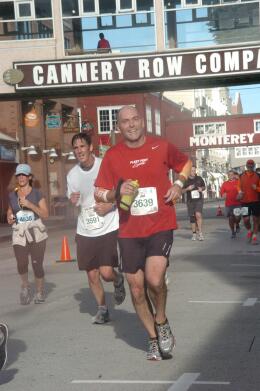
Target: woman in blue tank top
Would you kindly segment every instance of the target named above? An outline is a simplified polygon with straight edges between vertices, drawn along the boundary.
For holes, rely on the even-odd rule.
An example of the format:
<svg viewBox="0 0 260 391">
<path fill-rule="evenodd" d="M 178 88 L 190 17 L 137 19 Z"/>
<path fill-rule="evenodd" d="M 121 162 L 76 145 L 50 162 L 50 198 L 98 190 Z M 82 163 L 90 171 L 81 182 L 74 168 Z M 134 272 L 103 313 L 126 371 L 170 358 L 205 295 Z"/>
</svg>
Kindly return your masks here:
<svg viewBox="0 0 260 391">
<path fill-rule="evenodd" d="M 29 304 L 32 298 L 28 276 L 29 257 L 31 257 L 32 267 L 34 272 L 36 292 L 34 302 L 37 304 L 45 302 L 44 293 L 44 275 L 43 262 L 46 245 L 47 234 L 46 229 L 40 218 L 48 218 L 48 209 L 45 199 L 39 190 L 32 187 L 32 178 L 31 167 L 27 164 L 19 164 L 16 168 L 15 174 L 17 181 L 17 186 L 14 191 L 9 194 L 9 206 L 7 212 L 7 222 L 12 225 L 13 233 L 13 247 L 17 263 L 17 267 L 21 280 L 21 284 L 20 303 L 24 305 Z"/>
</svg>

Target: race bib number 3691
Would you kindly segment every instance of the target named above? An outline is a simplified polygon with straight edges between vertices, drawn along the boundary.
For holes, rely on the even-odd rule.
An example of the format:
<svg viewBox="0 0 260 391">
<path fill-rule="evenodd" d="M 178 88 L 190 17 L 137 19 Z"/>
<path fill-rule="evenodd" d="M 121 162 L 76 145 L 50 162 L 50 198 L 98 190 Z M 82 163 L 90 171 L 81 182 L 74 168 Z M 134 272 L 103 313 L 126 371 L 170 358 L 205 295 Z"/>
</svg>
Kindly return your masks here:
<svg viewBox="0 0 260 391">
<path fill-rule="evenodd" d="M 138 216 L 152 214 L 158 212 L 158 205 L 157 192 L 155 187 L 148 187 L 146 188 L 139 188 L 138 190 L 138 194 L 133 203 L 131 207 L 131 215 Z"/>
</svg>

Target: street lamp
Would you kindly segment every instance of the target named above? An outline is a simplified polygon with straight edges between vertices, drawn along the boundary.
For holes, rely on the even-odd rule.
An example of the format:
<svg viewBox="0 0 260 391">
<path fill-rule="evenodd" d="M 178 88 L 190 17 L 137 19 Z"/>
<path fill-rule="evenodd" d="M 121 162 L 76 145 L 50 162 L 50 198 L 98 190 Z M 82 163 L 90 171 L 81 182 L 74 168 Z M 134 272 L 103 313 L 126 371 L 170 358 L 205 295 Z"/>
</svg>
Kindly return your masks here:
<svg viewBox="0 0 260 391">
<path fill-rule="evenodd" d="M 58 156 L 57 152 L 56 152 L 55 148 L 50 148 L 52 149 L 44 149 L 42 152 L 45 154 L 49 153 L 49 157 L 52 158 L 57 158 Z"/>
<path fill-rule="evenodd" d="M 27 151 L 27 154 L 30 155 L 36 155 L 38 154 L 34 145 L 32 145 L 28 147 L 21 147 L 21 150 L 26 151 Z"/>
<path fill-rule="evenodd" d="M 73 152 L 71 150 L 70 152 L 62 153 L 62 156 L 67 157 L 67 160 L 75 160 L 76 158 Z"/>
</svg>

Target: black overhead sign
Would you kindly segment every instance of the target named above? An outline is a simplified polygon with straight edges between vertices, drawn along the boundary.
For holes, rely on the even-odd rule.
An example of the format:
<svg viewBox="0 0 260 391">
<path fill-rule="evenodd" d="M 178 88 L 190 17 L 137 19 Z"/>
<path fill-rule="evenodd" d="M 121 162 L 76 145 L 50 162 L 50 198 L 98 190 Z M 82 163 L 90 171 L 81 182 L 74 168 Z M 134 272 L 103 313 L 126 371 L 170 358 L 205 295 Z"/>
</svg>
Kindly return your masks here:
<svg viewBox="0 0 260 391">
<path fill-rule="evenodd" d="M 173 51 L 149 54 L 121 56 L 101 56 L 53 61 L 29 62 L 14 62 L 14 68 L 23 72 L 24 78 L 16 86 L 16 90 L 24 90 L 54 88 L 78 86 L 84 87 L 122 84 L 143 85 L 146 83 L 167 81 L 174 80 L 187 80 L 195 78 L 214 78 L 224 76 L 254 74 L 260 73 L 260 45 L 255 46 L 218 48 L 205 50 Z"/>
</svg>

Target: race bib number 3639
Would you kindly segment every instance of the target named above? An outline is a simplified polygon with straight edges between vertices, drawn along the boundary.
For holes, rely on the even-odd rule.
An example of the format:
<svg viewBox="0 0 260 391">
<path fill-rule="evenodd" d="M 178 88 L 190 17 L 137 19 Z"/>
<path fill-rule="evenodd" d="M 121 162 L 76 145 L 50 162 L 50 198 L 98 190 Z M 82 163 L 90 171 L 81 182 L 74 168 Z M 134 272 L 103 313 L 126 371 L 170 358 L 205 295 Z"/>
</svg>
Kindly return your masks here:
<svg viewBox="0 0 260 391">
<path fill-rule="evenodd" d="M 149 187 L 145 188 L 139 188 L 138 190 L 138 194 L 133 203 L 131 207 L 131 215 L 139 216 L 144 215 L 152 214 L 158 212 L 158 205 L 157 192 L 155 187 Z"/>
</svg>

